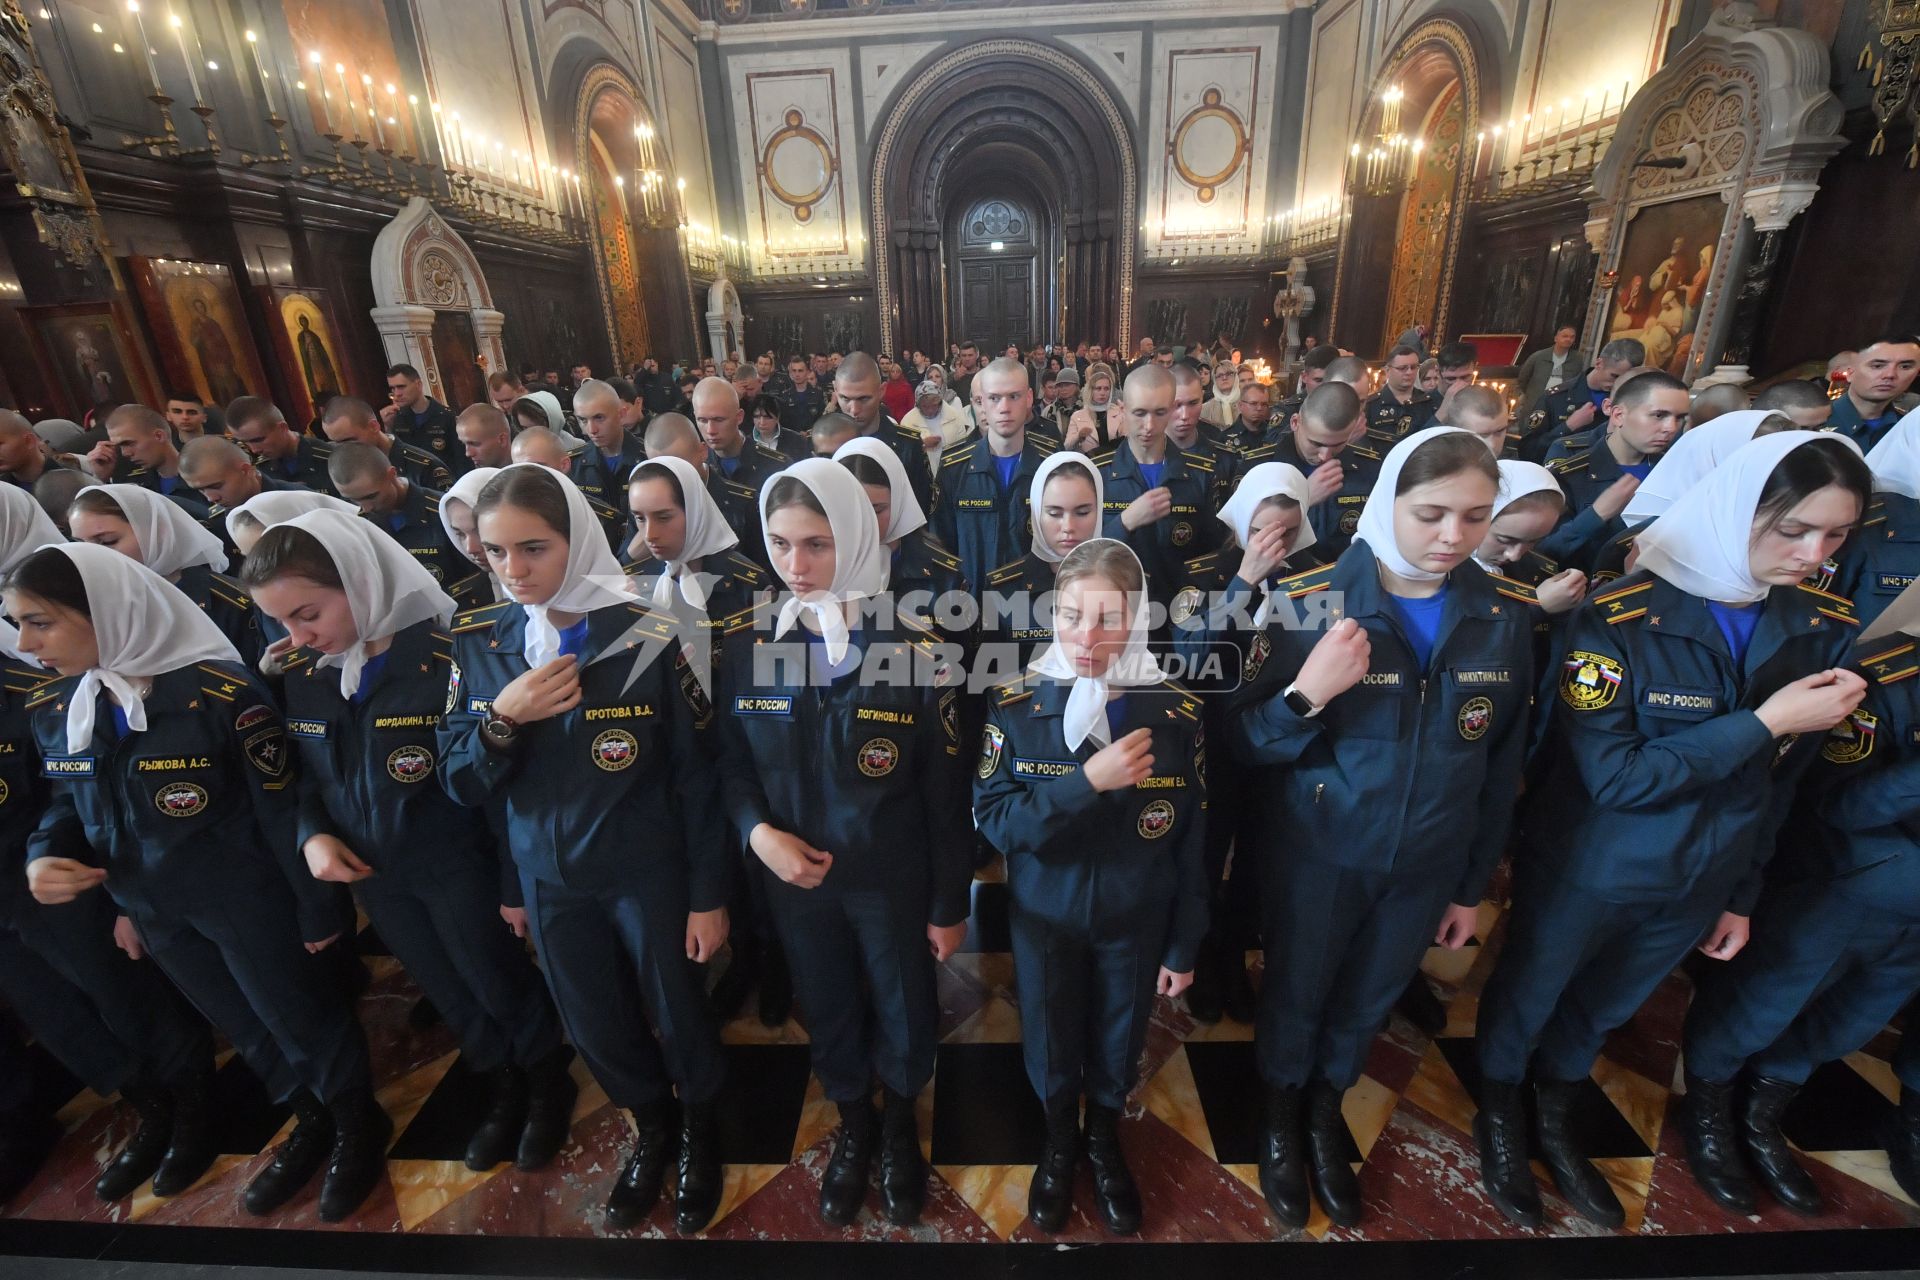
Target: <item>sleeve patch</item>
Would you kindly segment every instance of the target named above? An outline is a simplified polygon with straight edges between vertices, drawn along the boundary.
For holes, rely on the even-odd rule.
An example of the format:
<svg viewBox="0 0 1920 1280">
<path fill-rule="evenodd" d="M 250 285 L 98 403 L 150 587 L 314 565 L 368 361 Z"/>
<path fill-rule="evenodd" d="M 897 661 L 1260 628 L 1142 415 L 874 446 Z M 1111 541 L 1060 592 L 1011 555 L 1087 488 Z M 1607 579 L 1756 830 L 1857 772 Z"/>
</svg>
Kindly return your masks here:
<svg viewBox="0 0 1920 1280">
<path fill-rule="evenodd" d="M 1614 658 L 1583 651 L 1571 651 L 1564 662 L 1560 686 L 1561 700 L 1574 710 L 1589 711 L 1602 709 L 1613 704 L 1624 676 L 1623 666 Z"/>
</svg>

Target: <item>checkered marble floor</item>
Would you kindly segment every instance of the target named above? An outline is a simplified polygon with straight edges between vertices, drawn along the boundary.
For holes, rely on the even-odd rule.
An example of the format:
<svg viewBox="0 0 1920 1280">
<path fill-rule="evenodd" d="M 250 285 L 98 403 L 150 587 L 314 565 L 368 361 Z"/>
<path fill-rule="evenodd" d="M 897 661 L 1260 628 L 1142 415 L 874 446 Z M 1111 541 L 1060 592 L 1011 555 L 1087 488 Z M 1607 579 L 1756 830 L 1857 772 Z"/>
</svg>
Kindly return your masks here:
<svg viewBox="0 0 1920 1280">
<path fill-rule="evenodd" d="M 100 1205 L 90 1191 L 98 1169 L 133 1129 L 130 1110 L 80 1089 L 50 1058 L 38 1057 L 39 1085 L 57 1103 L 68 1134 L 45 1170 L 3 1215 L 17 1219 L 399 1233 L 591 1238 L 608 1234 L 599 1210 L 628 1148 L 628 1124 L 576 1062 L 581 1089 L 571 1142 L 552 1166 L 536 1174 L 468 1171 L 460 1160 L 467 1135 L 485 1108 L 484 1090 L 444 1027 L 410 1030 L 406 1016 L 418 993 L 369 932 L 361 940 L 375 978 L 359 1009 L 373 1048 L 382 1102 L 396 1122 L 387 1182 L 349 1222 L 320 1224 L 312 1188 L 264 1225 L 241 1211 L 240 1190 L 292 1126 L 236 1058 L 223 1060 L 218 1081 L 223 1157 L 188 1194 Z M 923 1136 L 934 1179 L 924 1223 L 906 1230 L 887 1225 L 873 1202 L 845 1231 L 823 1225 L 814 1208 L 835 1114 L 810 1075 L 803 1009 L 782 1028 L 765 1029 L 749 1013 L 725 1028 L 730 1074 L 722 1115 L 728 1183 L 723 1209 L 706 1235 L 730 1240 L 1007 1242 L 1048 1240 L 1025 1221 L 1024 1204 L 1040 1133 L 1040 1112 L 1023 1076 L 1003 883 L 992 877 L 977 884 L 968 948 L 940 971 L 941 1037 L 935 1080 L 921 1100 Z M 1733 1218 L 1713 1205 L 1690 1180 L 1668 1112 L 1679 1074 L 1679 1031 L 1691 984 L 1677 973 L 1608 1045 L 1583 1110 L 1588 1140 L 1629 1211 L 1625 1234 L 1645 1237 L 1920 1225 L 1920 1210 L 1896 1190 L 1872 1135 L 1898 1090 L 1888 1064 L 1898 1037 L 1894 1031 L 1817 1075 L 1786 1120 L 1830 1206 L 1824 1219 L 1804 1221 L 1771 1204 L 1753 1219 Z M 1449 1007 L 1449 1026 L 1432 1040 L 1396 1018 L 1374 1044 L 1364 1080 L 1346 1098 L 1345 1113 L 1368 1210 L 1359 1227 L 1338 1229 L 1318 1215 L 1296 1239 L 1426 1241 L 1601 1235 L 1548 1193 L 1549 1224 L 1539 1233 L 1509 1227 L 1480 1191 L 1470 1135 L 1477 1081 L 1470 1037 L 1480 988 L 1499 945 L 1501 911 L 1484 903 L 1476 944 L 1458 952 L 1431 951 L 1424 968 Z M 1250 1027 L 1228 1021 L 1200 1026 L 1177 1003 L 1159 1002 L 1123 1135 L 1144 1199 L 1146 1242 L 1248 1242 L 1282 1239 L 1257 1190 L 1259 1103 Z M 1102 1241 L 1083 1172 L 1079 1205 L 1062 1238 L 1083 1244 Z M 672 1235 L 665 1205 L 631 1235 Z"/>
</svg>

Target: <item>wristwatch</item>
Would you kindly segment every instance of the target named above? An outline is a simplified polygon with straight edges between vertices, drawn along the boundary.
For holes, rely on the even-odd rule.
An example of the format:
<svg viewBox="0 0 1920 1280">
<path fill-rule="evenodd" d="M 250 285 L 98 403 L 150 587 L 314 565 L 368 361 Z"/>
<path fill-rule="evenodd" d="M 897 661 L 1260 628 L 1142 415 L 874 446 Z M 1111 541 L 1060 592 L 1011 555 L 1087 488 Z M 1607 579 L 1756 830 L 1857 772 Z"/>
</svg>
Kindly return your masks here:
<svg viewBox="0 0 1920 1280">
<path fill-rule="evenodd" d="M 504 747 L 512 744 L 516 739 L 519 726 L 517 721 L 496 712 L 490 712 L 481 722 L 481 733 L 488 744 L 498 747 Z"/>
<path fill-rule="evenodd" d="M 1298 691 L 1296 685 L 1291 684 L 1283 691 L 1282 699 L 1289 709 L 1302 718 L 1314 718 L 1323 708 L 1314 704 L 1305 694 Z"/>
</svg>

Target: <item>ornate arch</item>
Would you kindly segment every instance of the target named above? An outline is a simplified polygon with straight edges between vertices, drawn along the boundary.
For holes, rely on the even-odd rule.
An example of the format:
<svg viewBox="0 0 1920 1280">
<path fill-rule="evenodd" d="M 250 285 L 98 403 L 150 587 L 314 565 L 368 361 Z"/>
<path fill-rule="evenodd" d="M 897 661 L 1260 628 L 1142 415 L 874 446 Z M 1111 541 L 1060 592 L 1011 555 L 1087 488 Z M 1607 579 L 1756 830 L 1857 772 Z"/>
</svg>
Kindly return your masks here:
<svg viewBox="0 0 1920 1280">
<path fill-rule="evenodd" d="M 462 312 L 470 315 L 477 351 L 490 371 L 505 367 L 500 338 L 506 316 L 494 309 L 490 290 L 479 263 L 464 240 L 448 226 L 424 197 L 414 197 L 379 234 L 372 247 L 371 274 L 376 305 L 371 311 L 390 361 L 410 363 L 421 370 L 430 394 L 445 400 L 447 387 L 432 342 L 436 312 Z"/>
<path fill-rule="evenodd" d="M 618 202 L 609 198 L 595 178 L 601 168 L 611 169 L 618 162 L 614 152 L 641 123 L 653 127 L 657 138 L 662 136 L 638 86 L 625 71 L 611 62 L 601 61 L 586 67 L 575 99 L 569 141 L 573 172 L 581 177 L 589 218 L 588 240 L 605 329 L 615 363 L 646 353 L 648 335 L 630 224 L 607 225 L 621 214 Z M 624 120 L 625 136 L 614 138 L 601 137 L 596 147 L 593 126 L 595 114 L 610 109 Z M 631 275 L 631 279 L 617 282 L 612 274 L 617 270 Z"/>
</svg>

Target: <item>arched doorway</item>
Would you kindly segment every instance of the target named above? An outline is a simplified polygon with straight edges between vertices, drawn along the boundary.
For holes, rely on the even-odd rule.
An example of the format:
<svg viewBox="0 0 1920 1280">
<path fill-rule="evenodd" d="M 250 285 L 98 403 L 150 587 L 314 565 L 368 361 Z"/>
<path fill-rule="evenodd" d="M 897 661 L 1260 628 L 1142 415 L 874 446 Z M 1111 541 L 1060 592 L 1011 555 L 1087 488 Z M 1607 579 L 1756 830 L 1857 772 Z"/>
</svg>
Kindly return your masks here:
<svg viewBox="0 0 1920 1280">
<path fill-rule="evenodd" d="M 1126 119 L 1100 81 L 1073 56 L 1052 46 L 1026 40 L 989 40 L 963 47 L 916 71 L 882 119 L 871 182 L 882 349 L 944 350 L 948 341 L 972 336 L 954 328 L 965 300 L 951 297 L 948 274 L 967 258 L 955 233 L 982 197 L 997 195 L 1008 208 L 1023 207 L 1033 231 L 1030 332 L 1011 338 L 1126 343 L 1131 321 L 1137 171 Z"/>
<path fill-rule="evenodd" d="M 985 349 L 997 352 L 1014 342 L 1024 347 L 1035 337 L 1058 336 L 1052 211 L 1022 185 L 1004 180 L 997 184 L 954 196 L 943 230 L 949 253 L 948 331 L 979 343 Z"/>
</svg>

